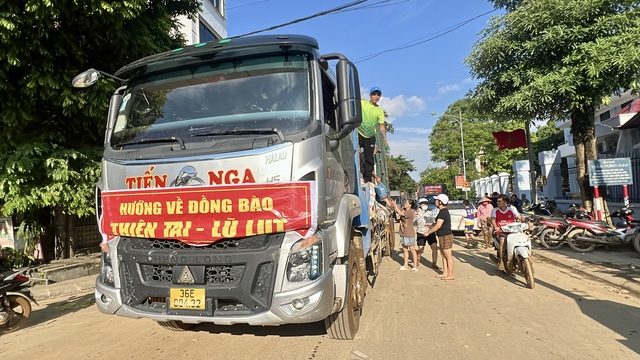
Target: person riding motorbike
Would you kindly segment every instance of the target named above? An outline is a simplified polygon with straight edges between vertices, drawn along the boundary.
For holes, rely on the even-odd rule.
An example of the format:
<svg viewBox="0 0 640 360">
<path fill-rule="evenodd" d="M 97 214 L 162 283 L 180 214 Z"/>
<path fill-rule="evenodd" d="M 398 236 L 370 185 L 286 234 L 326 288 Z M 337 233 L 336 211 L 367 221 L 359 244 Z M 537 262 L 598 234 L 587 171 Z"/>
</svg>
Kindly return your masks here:
<svg viewBox="0 0 640 360">
<path fill-rule="evenodd" d="M 505 271 L 503 259 L 502 260 L 504 245 L 507 234 L 502 231 L 502 226 L 519 221 L 523 221 L 523 217 L 519 213 L 517 209 L 509 204 L 509 197 L 503 193 L 497 196 L 497 207 L 493 209 L 491 216 L 491 221 L 494 231 L 494 235 L 499 240 L 498 263 L 499 270 Z"/>
</svg>

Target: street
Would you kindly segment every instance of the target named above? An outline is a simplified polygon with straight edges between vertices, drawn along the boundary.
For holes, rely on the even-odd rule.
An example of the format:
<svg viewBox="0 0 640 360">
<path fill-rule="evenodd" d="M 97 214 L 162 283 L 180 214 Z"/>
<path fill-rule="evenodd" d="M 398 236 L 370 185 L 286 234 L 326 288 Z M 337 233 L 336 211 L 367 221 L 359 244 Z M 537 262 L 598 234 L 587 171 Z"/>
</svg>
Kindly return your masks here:
<svg viewBox="0 0 640 360">
<path fill-rule="evenodd" d="M 96 310 L 92 292 L 44 301 L 34 312 L 27 328 L 0 337 L 1 359 L 214 359 L 506 359 L 640 359 L 640 299 L 604 284 L 535 258 L 536 289 L 526 289 L 523 276 L 508 277 L 500 274 L 488 257 L 490 251 L 482 249 L 463 249 L 463 239 L 456 237 L 454 248 L 456 281 L 444 281 L 435 278 L 436 273 L 430 267 L 430 250 L 425 252 L 418 273 L 397 270 L 402 260 L 397 250 L 391 259 L 385 257 L 379 276 L 368 290 L 359 331 L 354 341 L 339 341 L 328 339 L 323 324 L 270 327 L 200 325 L 190 332 L 171 332 L 146 319 L 137 320 L 104 315 Z"/>
</svg>

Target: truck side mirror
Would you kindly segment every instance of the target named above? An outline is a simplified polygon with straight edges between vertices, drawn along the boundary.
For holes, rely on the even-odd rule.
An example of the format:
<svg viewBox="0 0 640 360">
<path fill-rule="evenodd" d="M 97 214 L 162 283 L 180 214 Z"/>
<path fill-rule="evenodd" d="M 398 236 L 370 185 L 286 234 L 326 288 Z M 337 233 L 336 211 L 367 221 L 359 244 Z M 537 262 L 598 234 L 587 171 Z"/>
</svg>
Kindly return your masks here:
<svg viewBox="0 0 640 360">
<path fill-rule="evenodd" d="M 96 83 L 100 76 L 100 72 L 94 69 L 89 69 L 75 76 L 72 80 L 72 86 L 75 88 L 85 88 L 91 86 Z"/>
<path fill-rule="evenodd" d="M 345 59 L 340 59 L 336 66 L 338 89 L 338 124 L 342 132 L 348 127 L 350 130 L 358 127 L 362 123 L 362 118 L 360 96 L 360 88 L 357 69 L 354 64 Z"/>
</svg>

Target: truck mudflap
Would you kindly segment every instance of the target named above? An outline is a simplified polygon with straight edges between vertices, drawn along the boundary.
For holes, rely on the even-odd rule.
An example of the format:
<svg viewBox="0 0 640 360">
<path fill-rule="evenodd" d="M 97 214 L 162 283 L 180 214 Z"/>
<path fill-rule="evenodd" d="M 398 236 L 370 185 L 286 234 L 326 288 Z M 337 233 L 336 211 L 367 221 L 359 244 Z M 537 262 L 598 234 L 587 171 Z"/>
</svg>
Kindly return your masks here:
<svg viewBox="0 0 640 360">
<path fill-rule="evenodd" d="M 95 298 L 98 308 L 102 313 L 111 314 L 132 318 L 147 318 L 158 322 L 175 321 L 192 324 L 207 323 L 213 323 L 217 325 L 247 324 L 252 325 L 277 325 L 297 323 L 309 323 L 323 320 L 332 313 L 334 304 L 334 278 L 331 267 L 326 273 L 312 283 L 297 289 L 273 294 L 270 308 L 266 311 L 260 313 L 245 315 L 205 316 L 191 315 L 187 312 L 179 314 L 169 314 L 165 311 L 157 312 L 146 311 L 123 304 L 121 293 L 120 289 L 108 286 L 102 283 L 99 276 L 96 282 Z"/>
</svg>

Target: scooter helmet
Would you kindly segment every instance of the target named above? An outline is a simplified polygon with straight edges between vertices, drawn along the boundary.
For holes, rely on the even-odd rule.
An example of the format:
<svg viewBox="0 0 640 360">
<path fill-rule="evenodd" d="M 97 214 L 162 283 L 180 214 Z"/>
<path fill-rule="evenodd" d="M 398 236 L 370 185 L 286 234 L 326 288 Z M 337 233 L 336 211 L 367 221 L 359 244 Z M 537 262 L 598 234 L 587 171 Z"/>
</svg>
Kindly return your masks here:
<svg viewBox="0 0 640 360">
<path fill-rule="evenodd" d="M 578 219 L 589 219 L 589 215 L 583 212 L 577 212 L 575 216 Z"/>
</svg>

